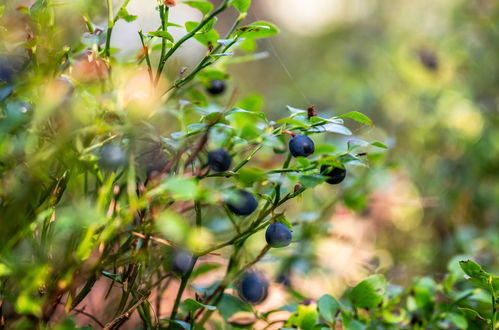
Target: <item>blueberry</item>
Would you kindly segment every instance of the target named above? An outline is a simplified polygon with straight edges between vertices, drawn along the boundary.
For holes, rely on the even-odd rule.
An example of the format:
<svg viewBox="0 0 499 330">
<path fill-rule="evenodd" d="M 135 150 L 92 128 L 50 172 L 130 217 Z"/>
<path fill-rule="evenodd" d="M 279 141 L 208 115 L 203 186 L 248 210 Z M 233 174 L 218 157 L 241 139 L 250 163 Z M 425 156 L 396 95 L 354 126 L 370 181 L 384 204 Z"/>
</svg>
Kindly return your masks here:
<svg viewBox="0 0 499 330">
<path fill-rule="evenodd" d="M 231 211 L 237 215 L 248 215 L 255 211 L 258 205 L 256 198 L 252 194 L 245 190 L 236 190 L 236 192 L 226 200 L 226 205 Z"/>
<path fill-rule="evenodd" d="M 329 165 L 322 165 L 320 169 L 320 173 L 323 175 L 328 177 L 329 178 L 325 181 L 330 184 L 338 184 L 342 182 L 346 176 L 346 170 L 345 168 L 337 167 L 333 167 Z"/>
<path fill-rule="evenodd" d="M 147 179 L 156 179 L 160 177 L 167 169 L 169 163 L 167 155 L 163 148 L 163 144 L 159 142 L 152 140 L 147 140 L 137 145 L 136 157 L 137 161 L 138 167 L 143 174 L 145 172 Z"/>
<path fill-rule="evenodd" d="M 225 81 L 216 79 L 218 80 L 212 80 L 206 90 L 207 90 L 208 93 L 212 95 L 219 95 L 223 93 L 225 91 L 226 87 Z"/>
<path fill-rule="evenodd" d="M 22 53 L 18 52 L 6 54 L 0 54 L 0 83 L 12 83 L 24 70 L 28 62 L 28 60 Z"/>
<path fill-rule="evenodd" d="M 118 144 L 108 143 L 103 146 L 100 151 L 100 155 L 99 164 L 103 169 L 108 170 L 115 170 L 122 166 L 124 166 L 127 162 L 127 154 Z"/>
<path fill-rule="evenodd" d="M 274 223 L 269 225 L 266 231 L 265 237 L 267 242 L 270 246 L 275 248 L 284 247 L 289 245 L 292 239 L 292 234 L 288 227 L 281 223 Z"/>
<path fill-rule="evenodd" d="M 183 275 L 183 274 L 187 273 L 192 266 L 194 259 L 193 255 L 189 252 L 184 250 L 176 250 L 173 256 L 172 263 L 172 268 L 175 272 Z"/>
<path fill-rule="evenodd" d="M 306 157 L 314 153 L 315 149 L 315 146 L 313 141 L 308 136 L 302 135 L 295 135 L 289 142 L 289 149 L 292 155 L 295 157 L 301 156 Z"/>
<path fill-rule="evenodd" d="M 238 286 L 238 293 L 241 298 L 247 302 L 252 304 L 256 304 L 260 303 L 265 300 L 268 294 L 268 290 L 269 284 L 265 278 L 259 273 L 254 271 L 249 271 L 244 274 L 241 279 Z"/>
<path fill-rule="evenodd" d="M 208 165 L 210 169 L 216 172 L 223 172 L 227 171 L 230 167 L 231 163 L 231 158 L 227 151 L 224 149 L 216 149 L 218 150 L 211 151 L 208 155 Z"/>
</svg>

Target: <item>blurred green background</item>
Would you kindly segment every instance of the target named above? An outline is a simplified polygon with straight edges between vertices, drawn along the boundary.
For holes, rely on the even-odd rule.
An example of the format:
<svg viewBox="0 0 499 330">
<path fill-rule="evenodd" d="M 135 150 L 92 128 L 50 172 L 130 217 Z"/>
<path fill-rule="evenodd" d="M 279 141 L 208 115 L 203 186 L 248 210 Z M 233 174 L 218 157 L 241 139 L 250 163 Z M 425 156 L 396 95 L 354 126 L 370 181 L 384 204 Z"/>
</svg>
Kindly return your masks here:
<svg viewBox="0 0 499 330">
<path fill-rule="evenodd" d="M 357 260 L 363 267 L 385 265 L 392 280 L 404 284 L 411 276 L 426 274 L 438 277 L 446 268 L 447 261 L 454 255 L 469 254 L 490 265 L 499 266 L 499 229 L 499 2 L 492 0 L 351 1 L 329 0 L 320 1 L 275 0 L 257 2 L 252 11 L 253 18 L 270 20 L 282 28 L 281 34 L 263 45 L 270 55 L 264 60 L 232 67 L 235 81 L 241 82 L 241 91 L 255 91 L 265 96 L 265 109 L 276 114 L 283 113 L 285 103 L 302 108 L 313 103 L 322 112 L 337 114 L 353 110 L 361 111 L 373 119 L 377 127 L 354 130 L 355 134 L 369 140 L 379 139 L 391 146 L 383 166 L 373 166 L 364 184 L 374 190 L 364 200 L 353 205 L 359 211 L 360 225 L 354 220 L 345 225 L 355 235 L 361 235 L 368 228 L 365 238 L 351 243 L 358 249 L 366 249 L 366 253 Z M 332 216 L 332 231 L 339 230 L 335 224 L 348 222 L 337 206 Z M 328 259 L 343 259 L 342 250 L 328 250 Z"/>
</svg>

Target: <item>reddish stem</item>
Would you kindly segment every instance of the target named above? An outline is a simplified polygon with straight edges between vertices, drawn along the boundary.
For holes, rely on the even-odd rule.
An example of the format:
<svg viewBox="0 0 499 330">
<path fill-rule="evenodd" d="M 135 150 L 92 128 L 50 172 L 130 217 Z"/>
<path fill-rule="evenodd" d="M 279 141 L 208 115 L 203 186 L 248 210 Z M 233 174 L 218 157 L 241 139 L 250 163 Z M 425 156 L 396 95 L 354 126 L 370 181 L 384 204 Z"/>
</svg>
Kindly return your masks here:
<svg viewBox="0 0 499 330">
<path fill-rule="evenodd" d="M 291 135 L 293 138 L 296 134 L 288 130 L 284 130 L 281 132 Z"/>
</svg>

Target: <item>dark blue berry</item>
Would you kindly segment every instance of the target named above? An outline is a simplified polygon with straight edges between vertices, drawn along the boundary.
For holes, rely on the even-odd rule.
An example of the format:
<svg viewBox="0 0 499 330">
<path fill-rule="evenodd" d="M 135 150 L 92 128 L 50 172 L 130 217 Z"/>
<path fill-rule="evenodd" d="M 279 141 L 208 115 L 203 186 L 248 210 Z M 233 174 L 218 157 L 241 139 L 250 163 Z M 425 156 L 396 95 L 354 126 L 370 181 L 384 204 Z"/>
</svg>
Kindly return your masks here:
<svg viewBox="0 0 499 330">
<path fill-rule="evenodd" d="M 24 70 L 28 61 L 28 60 L 24 55 L 19 52 L 4 54 L 0 54 L 0 85 L 3 83 L 12 83 Z"/>
<path fill-rule="evenodd" d="M 184 250 L 176 250 L 173 256 L 172 263 L 172 268 L 175 272 L 183 275 L 184 274 L 188 272 L 192 266 L 194 259 L 193 255 L 189 252 Z"/>
<path fill-rule="evenodd" d="M 231 158 L 227 151 L 224 149 L 216 149 L 218 150 L 211 151 L 208 155 L 208 165 L 210 169 L 216 172 L 223 172 L 227 171 L 230 167 L 231 163 Z"/>
<path fill-rule="evenodd" d="M 326 181 L 327 183 L 332 184 L 338 184 L 342 182 L 346 176 L 346 169 L 344 168 L 328 165 L 322 165 L 320 169 L 320 173 L 323 175 L 329 177 Z"/>
<path fill-rule="evenodd" d="M 301 156 L 306 157 L 314 153 L 315 149 L 315 146 L 313 141 L 308 136 L 302 135 L 295 135 L 289 142 L 289 149 L 292 155 L 295 157 Z"/>
<path fill-rule="evenodd" d="M 265 237 L 267 242 L 270 246 L 275 248 L 284 247 L 289 245 L 292 239 L 292 234 L 289 228 L 285 225 L 281 223 L 274 223 L 269 225 L 266 231 Z"/>
<path fill-rule="evenodd" d="M 269 284 L 267 281 L 259 272 L 249 271 L 244 274 L 241 279 L 238 286 L 238 293 L 241 298 L 247 302 L 252 304 L 256 304 L 260 303 L 265 300 L 268 294 L 268 290 Z"/>
<path fill-rule="evenodd" d="M 218 95 L 222 94 L 225 90 L 226 89 L 226 85 L 225 81 L 216 79 L 211 81 L 209 86 L 207 88 L 207 92 L 212 95 Z"/>
<path fill-rule="evenodd" d="M 258 205 L 256 198 L 252 194 L 245 190 L 240 189 L 242 190 L 238 190 L 227 199 L 226 202 L 227 207 L 234 213 L 237 215 L 248 215 L 255 211 Z"/>
<path fill-rule="evenodd" d="M 124 166 L 127 162 L 127 154 L 118 144 L 108 143 L 101 148 L 100 153 L 99 164 L 103 169 L 108 170 L 115 170 L 122 166 Z"/>
</svg>

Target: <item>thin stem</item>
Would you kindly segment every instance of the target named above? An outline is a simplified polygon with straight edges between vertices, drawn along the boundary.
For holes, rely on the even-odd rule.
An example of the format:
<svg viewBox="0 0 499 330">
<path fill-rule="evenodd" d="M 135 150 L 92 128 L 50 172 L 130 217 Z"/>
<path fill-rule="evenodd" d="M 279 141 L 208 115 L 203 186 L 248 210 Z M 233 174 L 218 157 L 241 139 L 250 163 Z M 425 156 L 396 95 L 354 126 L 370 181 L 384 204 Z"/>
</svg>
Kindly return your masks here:
<svg viewBox="0 0 499 330">
<path fill-rule="evenodd" d="M 169 329 L 173 329 L 173 322 L 175 319 L 182 296 L 184 291 L 186 287 L 190 276 L 197 260 L 197 257 L 193 257 L 193 259 L 191 263 L 191 266 L 187 272 L 182 276 L 180 285 L 172 310 L 170 317 L 170 324 Z"/>
<path fill-rule="evenodd" d="M 180 303 L 182 295 L 187 285 L 189 279 L 196 263 L 198 258 L 197 256 L 194 256 L 191 262 L 191 264 L 188 270 L 182 277 L 181 282 L 175 301 L 171 314 L 170 319 L 170 324 L 169 328 L 172 328 L 173 324 L 172 320 L 174 320 L 177 313 L 178 307 Z M 201 203 L 198 201 L 196 201 L 194 207 L 196 214 L 196 226 L 198 227 L 202 226 L 202 212 Z"/>
<path fill-rule="evenodd" d="M 232 171 L 233 172 L 235 173 L 236 172 L 245 165 L 249 162 L 256 152 L 258 152 L 263 146 L 261 145 L 259 145 L 254 149 L 247 155 L 243 161 L 241 161 L 237 166 L 236 165 Z"/>
<path fill-rule="evenodd" d="M 164 5 L 160 5 L 159 8 L 160 17 L 161 23 L 161 27 L 162 31 L 167 32 L 167 27 L 169 12 L 169 7 L 165 7 Z M 164 57 L 166 52 L 166 39 L 162 37 L 162 43 L 160 56 L 160 60 L 158 64 L 156 82 L 156 84 L 159 80 L 159 75 L 160 75 L 164 65 L 165 64 L 161 62 Z"/>
<path fill-rule="evenodd" d="M 153 83 L 153 76 L 151 63 L 149 55 L 149 48 L 145 45 L 144 38 L 142 31 L 139 31 L 138 33 L 142 43 L 143 49 L 145 53 L 145 57 L 148 68 L 148 71 L 151 83 Z"/>
<path fill-rule="evenodd" d="M 489 280 L 489 282 L 492 299 L 492 308 L 491 325 L 491 329 L 494 330 L 496 329 L 497 317 L 497 309 L 496 305 L 497 303 L 497 299 L 494 288 L 492 284 L 492 278 L 490 275 Z"/>
<path fill-rule="evenodd" d="M 191 38 L 200 30 L 210 21 L 217 15 L 223 11 L 227 8 L 229 4 L 229 0 L 224 0 L 222 4 L 217 8 L 213 11 L 204 19 L 192 30 L 186 34 L 172 46 L 169 50 L 160 60 L 157 72 L 156 77 L 155 83 L 157 84 L 164 68 L 166 62 L 182 44 Z"/>
<path fill-rule="evenodd" d="M 115 23 L 113 13 L 112 0 L 107 0 L 108 14 L 108 25 L 106 43 L 104 53 L 108 58 L 110 55 L 110 46 L 112 31 Z"/>
</svg>

